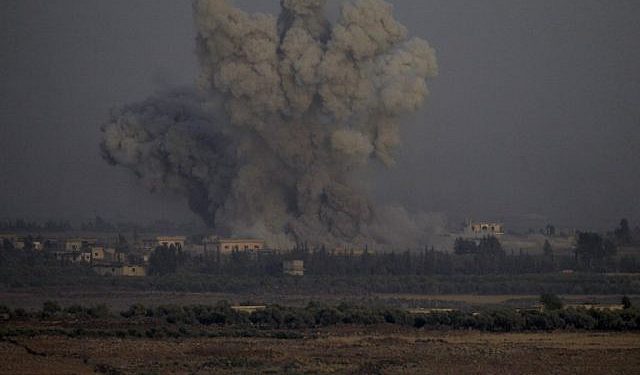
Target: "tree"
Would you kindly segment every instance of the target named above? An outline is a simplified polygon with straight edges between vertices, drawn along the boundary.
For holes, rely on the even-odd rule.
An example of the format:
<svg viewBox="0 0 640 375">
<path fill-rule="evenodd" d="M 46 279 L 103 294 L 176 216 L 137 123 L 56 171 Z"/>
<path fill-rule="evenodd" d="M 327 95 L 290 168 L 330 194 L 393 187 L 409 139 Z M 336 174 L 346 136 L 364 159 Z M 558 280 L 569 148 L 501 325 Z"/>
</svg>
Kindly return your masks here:
<svg viewBox="0 0 640 375">
<path fill-rule="evenodd" d="M 548 224 L 545 229 L 546 235 L 551 236 L 555 236 L 556 234 L 556 229 L 554 225 Z"/>
<path fill-rule="evenodd" d="M 564 305 L 562 301 L 557 295 L 549 293 L 545 293 L 540 296 L 540 301 L 542 304 L 545 310 L 551 311 L 554 310 L 558 310 L 562 309 Z"/>
<path fill-rule="evenodd" d="M 633 306 L 632 305 L 630 298 L 628 296 L 624 295 L 622 298 L 622 304 L 624 309 L 629 309 Z"/>
<path fill-rule="evenodd" d="M 593 261 L 596 260 L 598 261 L 616 254 L 616 246 L 611 240 L 602 238 L 599 234 L 590 232 L 579 232 L 576 244 L 576 257 L 583 261 L 584 264 L 588 267 L 593 266 Z"/>
<path fill-rule="evenodd" d="M 623 218 L 620 223 L 619 227 L 615 229 L 614 234 L 617 242 L 621 245 L 626 245 L 631 243 L 631 232 L 627 218 Z"/>
<path fill-rule="evenodd" d="M 485 237 L 481 239 L 478 247 L 478 252 L 480 255 L 493 256 L 498 256 L 505 255 L 504 251 L 502 248 L 501 244 L 498 239 L 494 236 L 488 236 L 490 237 Z"/>
<path fill-rule="evenodd" d="M 119 252 L 129 253 L 129 245 L 127 240 L 126 237 L 119 233 L 118 234 L 118 235 L 116 243 L 116 250 Z"/>
<path fill-rule="evenodd" d="M 545 240 L 543 247 L 543 252 L 545 256 L 549 257 L 553 255 L 553 250 L 551 245 L 548 240 Z"/>
<path fill-rule="evenodd" d="M 56 315 L 62 310 L 60 306 L 57 302 L 53 301 L 45 301 L 43 305 L 42 314 L 43 317 L 48 318 L 52 317 Z"/>
<path fill-rule="evenodd" d="M 5 239 L 2 240 L 2 248 L 8 250 L 12 250 L 14 249 L 14 245 L 13 244 L 10 240 L 5 238 Z"/>
<path fill-rule="evenodd" d="M 178 264 L 178 257 L 176 253 L 175 247 L 159 246 L 151 253 L 149 260 L 149 270 L 151 274 L 160 275 L 164 275 L 176 272 Z"/>
<path fill-rule="evenodd" d="M 468 254 L 474 254 L 478 252 L 478 247 L 475 241 L 471 239 L 466 239 L 459 237 L 455 240 L 454 247 L 455 253 L 459 255 Z"/>
</svg>

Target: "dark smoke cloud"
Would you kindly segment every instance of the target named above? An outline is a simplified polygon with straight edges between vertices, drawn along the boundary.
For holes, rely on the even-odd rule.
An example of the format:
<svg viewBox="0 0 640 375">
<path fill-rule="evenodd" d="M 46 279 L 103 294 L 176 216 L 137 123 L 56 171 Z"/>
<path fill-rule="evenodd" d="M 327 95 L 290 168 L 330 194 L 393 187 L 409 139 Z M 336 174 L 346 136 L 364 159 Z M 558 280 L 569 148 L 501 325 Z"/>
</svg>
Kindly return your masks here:
<svg viewBox="0 0 640 375">
<path fill-rule="evenodd" d="M 233 7 L 223 0 L 195 0 L 194 13 L 197 32 L 197 50 L 201 71 L 197 89 L 176 91 L 116 110 L 103 128 L 102 152 L 106 160 L 132 170 L 150 190 L 165 189 L 186 195 L 193 211 L 220 234 L 262 236 L 273 246 L 287 247 L 298 241 L 318 245 L 415 246 L 437 230 L 440 220 L 430 215 L 411 215 L 403 207 L 377 207 L 354 176 L 373 162 L 393 166 L 393 151 L 398 142 L 399 116 L 417 109 L 428 94 L 426 80 L 437 73 L 434 50 L 422 39 L 408 37 L 406 28 L 393 18 L 391 5 L 379 0 L 361 0 L 344 4 L 339 19 L 332 26 L 324 16 L 324 0 L 281 0 L 282 12 L 278 18 L 262 14 L 251 15 Z"/>
</svg>

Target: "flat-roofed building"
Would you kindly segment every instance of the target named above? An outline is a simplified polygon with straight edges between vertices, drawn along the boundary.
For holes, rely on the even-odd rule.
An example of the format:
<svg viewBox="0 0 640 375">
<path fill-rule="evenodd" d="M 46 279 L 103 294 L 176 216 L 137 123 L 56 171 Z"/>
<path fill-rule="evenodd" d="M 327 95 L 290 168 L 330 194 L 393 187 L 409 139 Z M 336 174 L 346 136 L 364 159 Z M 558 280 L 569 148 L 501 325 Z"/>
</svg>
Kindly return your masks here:
<svg viewBox="0 0 640 375">
<path fill-rule="evenodd" d="M 91 256 L 92 260 L 97 261 L 103 261 L 105 258 L 105 251 L 104 247 L 100 246 L 93 246 L 91 250 Z"/>
<path fill-rule="evenodd" d="M 101 264 L 99 265 L 95 265 L 91 268 L 97 273 L 104 276 L 111 276 L 134 277 L 141 277 L 146 276 L 146 267 L 138 265 L 120 264 Z"/>
<path fill-rule="evenodd" d="M 466 230 L 470 235 L 479 236 L 495 236 L 504 235 L 504 224 L 495 222 L 469 222 Z"/>
<path fill-rule="evenodd" d="M 97 240 L 94 238 L 70 238 L 65 241 L 65 251 L 80 251 L 88 248 L 97 244 Z"/>
<path fill-rule="evenodd" d="M 204 243 L 206 253 L 213 253 L 228 254 L 234 251 L 248 251 L 257 252 L 265 249 L 265 243 L 263 240 L 255 239 L 223 238 L 212 237 L 205 240 Z"/>
<path fill-rule="evenodd" d="M 337 256 L 360 256 L 366 252 L 370 254 L 373 253 L 366 248 L 360 247 L 339 246 L 329 251 L 329 254 Z"/>
<path fill-rule="evenodd" d="M 16 238 L 15 245 L 15 249 L 22 250 L 26 248 L 27 240 L 25 237 L 20 236 Z"/>
<path fill-rule="evenodd" d="M 285 275 L 298 276 L 303 276 L 304 274 L 304 261 L 302 260 L 287 260 L 283 262 L 283 272 Z"/>
<path fill-rule="evenodd" d="M 169 247 L 173 246 L 177 249 L 183 249 L 186 241 L 186 237 L 184 236 L 159 236 L 157 237 L 156 238 L 156 245 L 159 246 L 165 246 Z"/>
</svg>

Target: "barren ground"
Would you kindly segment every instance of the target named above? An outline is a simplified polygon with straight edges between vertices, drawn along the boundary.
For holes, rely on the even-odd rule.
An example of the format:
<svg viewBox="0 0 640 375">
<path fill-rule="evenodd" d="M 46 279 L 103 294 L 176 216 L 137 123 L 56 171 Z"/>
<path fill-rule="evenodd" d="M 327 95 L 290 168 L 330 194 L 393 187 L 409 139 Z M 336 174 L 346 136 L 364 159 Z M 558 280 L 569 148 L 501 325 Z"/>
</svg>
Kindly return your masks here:
<svg viewBox="0 0 640 375">
<path fill-rule="evenodd" d="M 176 373 L 216 374 L 237 373 L 274 373 L 433 374 L 634 374 L 640 373 L 640 333 L 528 333 L 506 334 L 471 332 L 437 332 L 383 325 L 374 327 L 343 326 L 315 331 L 304 331 L 305 338 L 297 339 L 247 338 L 187 338 L 183 339 L 113 338 L 73 338 L 57 336 L 18 337 L 9 341 L 0 342 L 0 373 L 50 374 L 55 373 L 106 373 L 110 374 L 129 373 L 145 374 Z"/>
</svg>

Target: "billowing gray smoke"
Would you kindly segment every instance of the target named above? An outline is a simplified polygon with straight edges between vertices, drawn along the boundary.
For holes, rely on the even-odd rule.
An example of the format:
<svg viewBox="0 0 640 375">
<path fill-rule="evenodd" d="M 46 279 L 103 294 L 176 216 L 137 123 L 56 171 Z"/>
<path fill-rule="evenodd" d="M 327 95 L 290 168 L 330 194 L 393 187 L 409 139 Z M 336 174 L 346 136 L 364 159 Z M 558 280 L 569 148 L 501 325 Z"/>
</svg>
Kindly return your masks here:
<svg viewBox="0 0 640 375">
<path fill-rule="evenodd" d="M 424 215 L 409 215 L 402 207 L 375 207 L 354 175 L 376 160 L 388 166 L 393 165 L 393 149 L 398 143 L 398 116 L 419 108 L 428 93 L 425 79 L 436 75 L 437 67 L 434 51 L 424 40 L 407 37 L 407 30 L 392 17 L 392 6 L 380 0 L 359 0 L 343 4 L 339 19 L 332 26 L 324 16 L 324 0 L 281 0 L 282 12 L 278 18 L 262 14 L 250 15 L 229 5 L 225 0 L 195 0 L 194 9 L 197 32 L 197 52 L 201 67 L 198 89 L 177 91 L 114 111 L 109 122 L 103 126 L 104 138 L 102 150 L 106 160 L 130 168 L 150 189 L 169 189 L 186 195 L 193 211 L 199 214 L 209 226 L 221 235 L 252 235 L 266 238 L 272 246 L 288 246 L 297 242 L 331 246 L 413 246 L 426 238 L 437 220 Z"/>
</svg>

